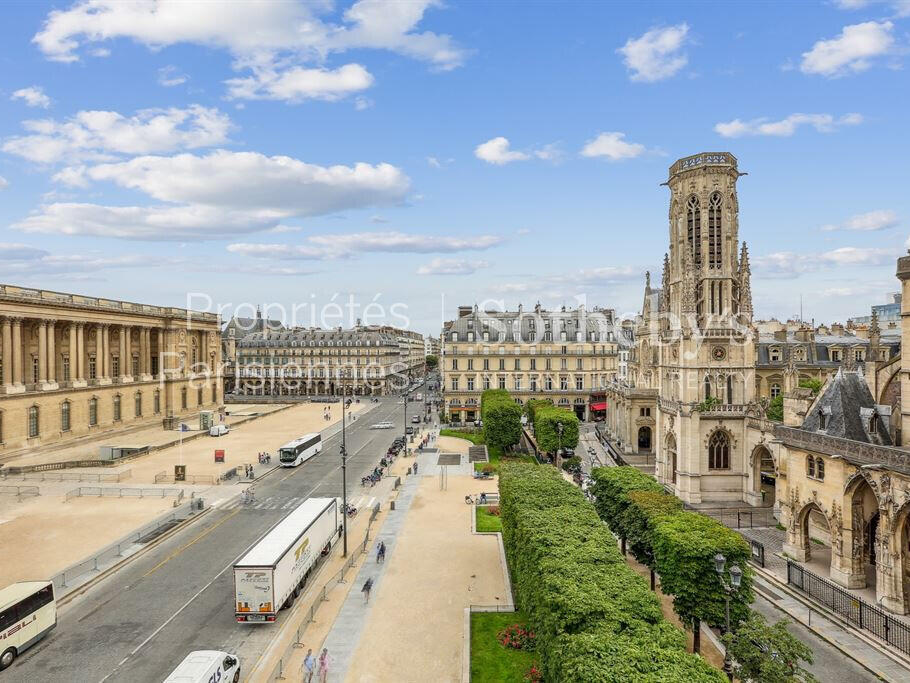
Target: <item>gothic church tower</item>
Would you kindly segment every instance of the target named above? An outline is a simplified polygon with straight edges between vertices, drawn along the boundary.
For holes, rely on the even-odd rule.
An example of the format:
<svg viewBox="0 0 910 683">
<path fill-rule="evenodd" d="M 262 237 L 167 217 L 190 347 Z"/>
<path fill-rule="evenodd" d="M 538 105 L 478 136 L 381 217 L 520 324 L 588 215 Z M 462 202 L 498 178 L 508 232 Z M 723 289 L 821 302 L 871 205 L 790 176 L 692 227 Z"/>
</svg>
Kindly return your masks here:
<svg viewBox="0 0 910 683">
<path fill-rule="evenodd" d="M 728 153 L 703 153 L 678 160 L 670 168 L 667 184 L 671 192 L 669 218 L 669 251 L 665 258 L 661 303 L 657 456 L 657 475 L 660 482 L 672 485 L 677 495 L 688 502 L 751 501 L 743 483 L 749 464 L 746 451 L 746 410 L 754 410 L 755 380 L 754 373 L 755 355 L 748 248 L 739 242 L 737 183 L 740 176 L 736 158 Z"/>
</svg>

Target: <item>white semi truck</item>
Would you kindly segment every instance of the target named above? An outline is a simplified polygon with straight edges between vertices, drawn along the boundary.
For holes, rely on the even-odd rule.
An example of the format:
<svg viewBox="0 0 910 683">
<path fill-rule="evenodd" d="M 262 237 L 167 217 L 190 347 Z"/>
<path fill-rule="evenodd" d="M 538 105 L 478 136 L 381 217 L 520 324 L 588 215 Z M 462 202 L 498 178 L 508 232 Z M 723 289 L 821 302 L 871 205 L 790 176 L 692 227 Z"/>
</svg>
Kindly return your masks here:
<svg viewBox="0 0 910 683">
<path fill-rule="evenodd" d="M 233 566 L 235 592 L 235 606 L 236 620 L 241 623 L 274 622 L 279 610 L 289 606 L 299 594 L 323 549 L 337 537 L 341 522 L 339 498 L 309 498 L 273 527 L 245 554 Z"/>
</svg>

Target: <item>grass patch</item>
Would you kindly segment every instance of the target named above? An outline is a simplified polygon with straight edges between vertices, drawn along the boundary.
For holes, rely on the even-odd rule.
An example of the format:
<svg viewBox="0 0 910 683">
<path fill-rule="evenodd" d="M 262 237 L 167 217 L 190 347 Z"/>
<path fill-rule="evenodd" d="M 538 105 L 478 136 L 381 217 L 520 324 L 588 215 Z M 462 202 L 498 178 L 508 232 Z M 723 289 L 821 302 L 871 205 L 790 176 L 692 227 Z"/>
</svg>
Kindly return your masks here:
<svg viewBox="0 0 910 683">
<path fill-rule="evenodd" d="M 783 525 L 779 523 L 777 525 L 776 523 L 776 528 L 781 531 L 786 531 L 786 527 Z"/>
<path fill-rule="evenodd" d="M 476 526 L 476 532 L 497 532 L 501 533 L 502 529 L 501 520 L 499 516 L 490 514 L 485 506 L 475 506 Z"/>
<path fill-rule="evenodd" d="M 523 683 L 525 674 L 532 665 L 539 665 L 536 653 L 503 647 L 497 640 L 498 632 L 510 625 L 516 623 L 526 624 L 526 619 L 522 613 L 471 613 L 471 683 Z"/>
<path fill-rule="evenodd" d="M 474 463 L 474 470 L 480 472 L 486 465 L 491 465 L 495 474 L 498 472 L 499 466 L 501 461 L 537 463 L 533 456 L 524 454 L 505 454 L 500 446 L 488 446 L 489 463 Z M 481 445 L 485 443 L 485 439 L 482 431 L 463 431 L 452 429 L 440 429 L 440 436 L 447 436 L 464 439 L 469 441 L 475 445 Z"/>
</svg>

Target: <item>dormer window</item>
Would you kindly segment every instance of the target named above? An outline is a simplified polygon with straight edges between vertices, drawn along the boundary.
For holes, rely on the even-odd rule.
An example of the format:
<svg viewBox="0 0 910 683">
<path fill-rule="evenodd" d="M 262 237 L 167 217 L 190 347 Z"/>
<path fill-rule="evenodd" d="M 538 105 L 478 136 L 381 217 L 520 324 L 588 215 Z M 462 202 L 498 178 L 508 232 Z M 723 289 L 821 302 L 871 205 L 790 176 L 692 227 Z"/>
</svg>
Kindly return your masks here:
<svg viewBox="0 0 910 683">
<path fill-rule="evenodd" d="M 830 351 L 830 357 L 833 362 L 841 362 L 841 350 L 837 348 L 832 348 Z"/>
<path fill-rule="evenodd" d="M 803 347 L 797 347 L 793 352 L 795 361 L 805 362 L 806 358 L 806 349 Z"/>
<path fill-rule="evenodd" d="M 827 429 L 831 412 L 830 406 L 824 406 L 819 409 L 818 413 L 819 419 L 819 429 L 823 430 Z"/>
<path fill-rule="evenodd" d="M 780 347 L 775 346 L 769 349 L 769 358 L 770 362 L 780 362 L 782 358 L 782 353 Z"/>
</svg>

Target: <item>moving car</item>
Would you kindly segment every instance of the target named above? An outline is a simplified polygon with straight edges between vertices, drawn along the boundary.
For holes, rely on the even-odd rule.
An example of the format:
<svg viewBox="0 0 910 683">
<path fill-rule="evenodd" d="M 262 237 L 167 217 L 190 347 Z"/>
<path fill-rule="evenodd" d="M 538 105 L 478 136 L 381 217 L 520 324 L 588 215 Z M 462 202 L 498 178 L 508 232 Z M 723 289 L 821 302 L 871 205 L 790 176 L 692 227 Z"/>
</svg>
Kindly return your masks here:
<svg viewBox="0 0 910 683">
<path fill-rule="evenodd" d="M 421 423 L 421 419 L 419 415 L 414 415 L 412 418 L 412 423 L 417 424 Z"/>
<path fill-rule="evenodd" d="M 371 425 L 369 429 L 391 429 L 394 427 L 394 423 L 389 421 L 384 421 Z"/>
<path fill-rule="evenodd" d="M 195 683 L 230 682 L 237 683 L 240 679 L 240 663 L 237 657 L 226 652 L 213 650 L 202 650 L 189 653 L 173 672 L 165 679 L 164 683 Z"/>
</svg>

